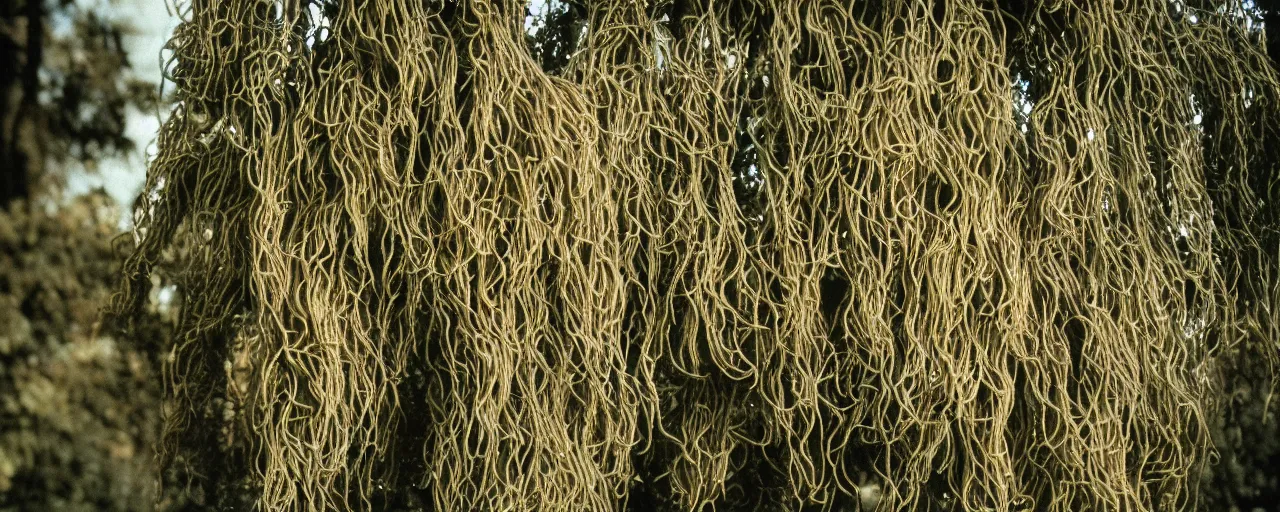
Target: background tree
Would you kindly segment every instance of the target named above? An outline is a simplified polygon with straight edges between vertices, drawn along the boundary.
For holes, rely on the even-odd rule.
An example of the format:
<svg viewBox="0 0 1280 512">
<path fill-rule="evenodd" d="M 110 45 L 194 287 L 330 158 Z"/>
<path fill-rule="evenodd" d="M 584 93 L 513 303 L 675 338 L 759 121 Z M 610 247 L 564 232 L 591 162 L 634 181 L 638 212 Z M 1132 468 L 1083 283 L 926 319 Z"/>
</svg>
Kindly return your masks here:
<svg viewBox="0 0 1280 512">
<path fill-rule="evenodd" d="M 155 484 L 160 475 L 154 462 L 159 416 L 159 384 L 153 371 L 166 327 L 154 300 L 134 339 L 116 338 L 100 331 L 99 314 L 118 277 L 120 262 L 113 243 L 119 235 L 120 209 L 109 196 L 96 191 L 77 198 L 62 193 L 70 170 L 113 160 L 134 146 L 125 133 L 127 111 L 154 107 L 156 85 L 131 78 L 122 40 L 128 29 L 86 3 L 26 1 L 0 3 L 0 510 L 154 510 L 157 500 Z"/>
<path fill-rule="evenodd" d="M 0 5 L 0 174 L 0 204 L 61 188 L 66 163 L 88 163 L 120 155 L 134 148 L 134 142 L 125 135 L 125 122 L 128 108 L 153 109 L 156 101 L 156 81 L 140 80 L 129 75 L 129 62 L 121 39 L 128 29 L 68 0 L 20 0 Z"/>
</svg>

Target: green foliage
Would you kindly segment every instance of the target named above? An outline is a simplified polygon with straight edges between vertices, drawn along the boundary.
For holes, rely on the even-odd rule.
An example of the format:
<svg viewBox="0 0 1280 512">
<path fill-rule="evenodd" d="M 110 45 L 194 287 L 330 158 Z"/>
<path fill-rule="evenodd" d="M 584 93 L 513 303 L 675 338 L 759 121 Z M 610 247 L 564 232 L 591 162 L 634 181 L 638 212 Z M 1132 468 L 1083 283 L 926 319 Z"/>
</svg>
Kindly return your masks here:
<svg viewBox="0 0 1280 512">
<path fill-rule="evenodd" d="M 99 314 L 117 280 L 118 265 L 108 241 L 115 233 L 118 214 L 104 195 L 82 197 L 53 215 L 18 200 L 0 212 L 0 510 L 118 511 L 154 509 L 156 472 L 154 448 L 159 424 L 159 386 L 153 377 L 155 361 L 147 343 L 115 338 L 98 333 Z M 153 347 L 165 336 L 165 324 L 152 314 L 144 314 L 139 322 L 138 341 L 149 337 Z"/>
</svg>

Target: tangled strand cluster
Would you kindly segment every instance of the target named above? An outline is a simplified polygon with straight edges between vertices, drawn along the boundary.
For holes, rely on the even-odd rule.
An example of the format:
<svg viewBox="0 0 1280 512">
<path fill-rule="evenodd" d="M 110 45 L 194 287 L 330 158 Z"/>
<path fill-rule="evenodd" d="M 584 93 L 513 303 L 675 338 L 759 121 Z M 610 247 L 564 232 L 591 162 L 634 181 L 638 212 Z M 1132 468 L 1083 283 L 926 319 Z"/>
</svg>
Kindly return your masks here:
<svg viewBox="0 0 1280 512">
<path fill-rule="evenodd" d="M 420 495 L 440 510 L 567 510 L 844 507 L 884 510 L 1181 510 L 1190 507 L 1211 449 L 1208 427 L 1227 368 L 1280 351 L 1280 223 L 1276 156 L 1280 86 L 1261 39 L 1232 2 L 1219 9 L 1162 0 L 1021 3 L 815 0 L 654 1 L 602 0 L 559 6 L 530 51 L 524 1 L 193 0 L 170 45 L 179 106 L 163 130 L 136 216 L 138 245 L 114 313 L 125 320 L 141 306 L 160 255 L 178 253 L 183 322 L 166 361 L 165 460 L 210 502 L 243 499 L 265 510 L 380 507 L 393 496 Z"/>
</svg>

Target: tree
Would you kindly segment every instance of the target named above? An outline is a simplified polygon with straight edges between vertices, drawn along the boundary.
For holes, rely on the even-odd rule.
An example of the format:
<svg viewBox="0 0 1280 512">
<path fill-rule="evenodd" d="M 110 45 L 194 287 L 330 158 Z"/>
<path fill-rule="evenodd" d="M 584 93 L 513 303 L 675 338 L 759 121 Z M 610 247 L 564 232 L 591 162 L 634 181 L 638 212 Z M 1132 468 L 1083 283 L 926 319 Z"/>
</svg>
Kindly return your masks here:
<svg viewBox="0 0 1280 512">
<path fill-rule="evenodd" d="M 184 309 L 166 366 L 165 456 L 194 502 L 273 509 L 379 508 L 430 503 L 443 510 L 730 509 L 1184 510 L 1193 507 L 1226 390 L 1243 372 L 1274 379 L 1280 335 L 1280 220 L 1275 206 L 1278 78 L 1253 4 L 1138 0 L 1127 4 L 899 1 L 551 2 L 543 28 L 528 36 L 525 2 L 196 2 L 174 38 L 178 109 L 163 129 L 137 223 L 138 242 L 113 318 L 127 332 L 161 254 L 178 255 Z"/>
<path fill-rule="evenodd" d="M 76 510 L 131 511 L 154 510 L 157 472 L 153 448 L 159 431 L 159 383 L 155 378 L 154 346 L 142 341 L 162 339 L 167 323 L 159 315 L 145 314 L 135 339 L 113 338 L 97 328 L 101 308 L 108 302 L 118 277 L 119 260 L 113 257 L 112 237 L 118 234 L 118 213 L 108 195 L 96 193 L 77 198 L 55 211 L 15 201 L 0 211 L 0 508 L 7 510 Z"/>
<path fill-rule="evenodd" d="M 83 2 L 20 1 L 0 3 L 0 510 L 148 510 L 156 505 L 154 451 L 159 421 L 159 381 L 152 378 L 155 348 L 164 337 L 165 323 L 152 313 L 140 315 L 134 339 L 116 339 L 98 330 L 99 312 L 111 295 L 120 265 L 112 241 L 118 234 L 119 213 L 105 194 L 93 193 L 57 202 L 69 168 L 78 164 L 87 167 L 133 148 L 124 133 L 128 109 L 154 107 L 156 85 L 131 78 L 122 40 L 129 27 L 100 16 Z"/>
<path fill-rule="evenodd" d="M 152 109 L 157 99 L 155 84 L 127 76 L 129 64 L 121 39 L 129 27 L 104 19 L 92 10 L 81 9 L 72 1 L 19 0 L 0 7 L 0 102 L 0 205 L 57 189 L 63 176 L 59 171 L 69 162 L 91 162 L 133 149 L 133 143 L 124 133 L 125 117 L 129 108 Z"/>
</svg>

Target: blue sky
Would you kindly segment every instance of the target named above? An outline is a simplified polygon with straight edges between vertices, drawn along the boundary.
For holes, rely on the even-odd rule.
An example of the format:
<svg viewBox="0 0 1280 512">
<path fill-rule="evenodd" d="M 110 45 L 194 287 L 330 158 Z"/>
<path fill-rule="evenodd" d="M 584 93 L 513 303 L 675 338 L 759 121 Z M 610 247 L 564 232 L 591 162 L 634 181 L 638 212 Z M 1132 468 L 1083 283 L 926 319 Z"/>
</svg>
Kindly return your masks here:
<svg viewBox="0 0 1280 512">
<path fill-rule="evenodd" d="M 146 112 L 130 109 L 126 123 L 126 135 L 135 142 L 136 150 L 119 158 L 105 159 L 99 162 L 96 171 L 74 165 L 68 170 L 67 197 L 84 193 L 101 186 L 122 205 L 122 228 L 127 226 L 131 215 L 128 206 L 141 188 L 145 177 L 148 151 L 154 150 L 154 141 L 161 122 L 161 112 Z M 158 83 L 161 76 L 161 50 L 179 20 L 165 0 L 76 0 L 77 8 L 91 10 L 108 19 L 124 21 L 132 29 L 125 34 L 124 41 L 134 76 Z M 69 27 L 69 23 L 54 19 L 52 23 L 54 31 Z"/>
</svg>

